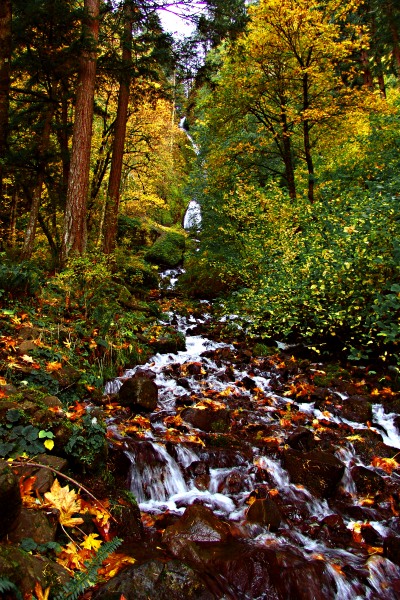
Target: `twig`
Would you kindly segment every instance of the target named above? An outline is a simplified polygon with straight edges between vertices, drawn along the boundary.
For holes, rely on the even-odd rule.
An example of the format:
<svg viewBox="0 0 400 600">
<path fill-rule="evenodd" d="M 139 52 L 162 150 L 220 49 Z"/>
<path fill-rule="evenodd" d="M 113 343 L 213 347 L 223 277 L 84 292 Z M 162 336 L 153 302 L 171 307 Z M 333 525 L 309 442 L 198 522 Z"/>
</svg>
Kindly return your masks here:
<svg viewBox="0 0 400 600">
<path fill-rule="evenodd" d="M 110 517 L 115 523 L 119 523 L 118 522 L 102 503 L 86 488 L 81 484 L 75 480 L 50 466 L 34 462 L 28 461 L 24 462 L 20 461 L 14 461 L 14 459 L 10 465 L 23 466 L 29 466 L 48 469 L 57 475 L 69 481 L 82 490 L 92 498 Z"/>
</svg>

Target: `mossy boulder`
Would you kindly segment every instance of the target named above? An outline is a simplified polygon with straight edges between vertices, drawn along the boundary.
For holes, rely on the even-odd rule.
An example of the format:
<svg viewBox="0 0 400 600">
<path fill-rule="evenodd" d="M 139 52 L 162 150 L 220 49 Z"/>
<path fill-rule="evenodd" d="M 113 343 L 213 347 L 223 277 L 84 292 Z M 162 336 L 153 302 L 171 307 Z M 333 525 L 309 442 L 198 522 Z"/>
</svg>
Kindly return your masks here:
<svg viewBox="0 0 400 600">
<path fill-rule="evenodd" d="M 162 266 L 171 267 L 175 267 L 182 262 L 185 248 L 185 235 L 177 231 L 169 231 L 162 234 L 161 236 L 145 254 L 145 259 L 149 262 Z"/>
</svg>

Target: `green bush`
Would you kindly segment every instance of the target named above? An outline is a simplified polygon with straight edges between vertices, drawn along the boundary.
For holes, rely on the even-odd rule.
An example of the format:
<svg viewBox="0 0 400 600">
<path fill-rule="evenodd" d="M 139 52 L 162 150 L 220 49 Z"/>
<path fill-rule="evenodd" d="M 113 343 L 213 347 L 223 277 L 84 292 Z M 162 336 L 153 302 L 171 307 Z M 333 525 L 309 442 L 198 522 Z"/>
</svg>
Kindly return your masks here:
<svg viewBox="0 0 400 600">
<path fill-rule="evenodd" d="M 3 252 L 0 256 L 0 296 L 6 294 L 11 296 L 24 295 L 32 296 L 39 290 L 41 283 L 41 276 L 37 267 L 28 261 L 23 261 L 17 264 L 9 260 Z"/>
</svg>

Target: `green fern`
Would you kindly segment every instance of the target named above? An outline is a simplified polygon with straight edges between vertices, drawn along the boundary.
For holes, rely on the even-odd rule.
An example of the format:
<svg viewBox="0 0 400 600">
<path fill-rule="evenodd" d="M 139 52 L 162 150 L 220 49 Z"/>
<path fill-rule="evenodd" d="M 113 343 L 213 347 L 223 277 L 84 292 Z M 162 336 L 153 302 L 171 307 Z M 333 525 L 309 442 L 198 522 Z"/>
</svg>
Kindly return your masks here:
<svg viewBox="0 0 400 600">
<path fill-rule="evenodd" d="M 104 560 L 120 546 L 123 541 L 119 538 L 114 538 L 112 541 L 104 543 L 99 549 L 95 557 L 91 560 L 85 563 L 86 571 L 76 574 L 71 580 L 66 583 L 55 598 L 54 600 L 77 600 L 80 595 L 87 589 L 97 583 L 98 577 L 98 571 Z"/>
<path fill-rule="evenodd" d="M 18 600 L 23 600 L 20 592 L 14 583 L 9 580 L 4 578 L 0 578 L 0 594 L 7 592 L 13 592 Z"/>
</svg>

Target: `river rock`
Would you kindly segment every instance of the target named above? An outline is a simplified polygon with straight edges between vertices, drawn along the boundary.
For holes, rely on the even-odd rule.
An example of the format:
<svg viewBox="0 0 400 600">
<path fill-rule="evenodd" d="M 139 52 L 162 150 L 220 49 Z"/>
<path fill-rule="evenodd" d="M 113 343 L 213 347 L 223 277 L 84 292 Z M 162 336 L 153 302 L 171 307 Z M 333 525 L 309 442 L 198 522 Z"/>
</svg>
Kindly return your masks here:
<svg viewBox="0 0 400 600">
<path fill-rule="evenodd" d="M 36 582 L 39 582 L 44 590 L 47 586 L 64 585 L 70 578 L 70 574 L 60 565 L 46 558 L 31 555 L 13 546 L 0 544 L 0 570 L 1 578 L 7 579 L 14 583 L 24 596 L 30 598 Z"/>
<path fill-rule="evenodd" d="M 58 519 L 56 514 L 52 515 L 50 513 L 50 518 L 42 511 L 22 508 L 16 528 L 11 532 L 9 533 L 8 538 L 12 543 L 17 543 L 26 538 L 31 538 L 38 544 L 43 544 L 54 541 L 58 523 Z"/>
<path fill-rule="evenodd" d="M 384 556 L 396 564 L 400 566 L 400 537 L 393 534 L 385 538 L 383 544 Z"/>
<path fill-rule="evenodd" d="M 252 503 L 247 512 L 246 518 L 249 523 L 256 523 L 267 527 L 272 531 L 276 531 L 279 527 L 281 520 L 281 514 L 274 501 L 270 498 L 260 498 L 262 499 L 257 499 Z"/>
<path fill-rule="evenodd" d="M 209 545 L 188 547 L 186 542 L 187 557 L 186 562 L 196 570 L 202 573 L 202 579 L 214 594 L 215 598 L 238 600 L 246 599 L 273 600 L 333 600 L 336 596 L 335 586 L 326 568 L 324 561 L 306 558 L 297 550 L 288 546 L 260 546 L 233 541 L 225 544 L 216 544 L 211 551 Z"/>
<path fill-rule="evenodd" d="M 182 419 L 186 421 L 196 428 L 206 432 L 216 431 L 220 432 L 225 431 L 228 429 L 230 421 L 230 414 L 228 410 L 224 408 L 213 409 L 212 407 L 190 407 L 183 410 L 181 414 Z"/>
<path fill-rule="evenodd" d="M 345 467 L 334 455 L 324 451 L 315 450 L 305 453 L 292 449 L 284 450 L 283 457 L 283 463 L 289 474 L 290 478 L 293 483 L 302 484 L 317 496 L 327 498 L 333 495 L 344 473 Z"/>
<path fill-rule="evenodd" d="M 2 538 L 14 528 L 19 517 L 22 503 L 21 498 L 18 481 L 6 461 L 0 460 L 0 507 L 1 511 L 0 528 L 0 538 Z"/>
<path fill-rule="evenodd" d="M 216 597 L 208 591 L 201 577 L 185 564 L 174 560 L 166 563 L 156 560 L 152 560 L 140 565 L 128 568 L 109 581 L 93 594 L 92 600 L 120 600 L 122 594 L 126 600 L 147 600 L 151 599 L 164 600 L 212 600 Z"/>
<path fill-rule="evenodd" d="M 372 408 L 371 404 L 365 397 L 357 395 L 353 395 L 348 398 L 343 400 L 341 404 L 340 415 L 346 419 L 350 421 L 361 423 L 365 423 L 372 420 Z"/>
<path fill-rule="evenodd" d="M 180 552 L 182 547 L 182 543 L 189 542 L 213 544 L 217 543 L 226 542 L 230 536 L 230 531 L 229 526 L 215 515 L 212 510 L 205 506 L 198 504 L 187 507 L 183 515 L 174 525 L 167 527 L 163 535 L 163 543 L 167 545 L 172 554 L 180 558 Z"/>
<path fill-rule="evenodd" d="M 384 479 L 377 473 L 371 469 L 360 465 L 356 465 L 351 470 L 351 474 L 356 486 L 358 493 L 363 494 L 369 495 L 370 494 L 374 495 L 378 492 L 383 490 L 385 485 Z"/>
<path fill-rule="evenodd" d="M 301 451 L 309 451 L 315 449 L 316 443 L 314 439 L 314 435 L 312 431 L 304 427 L 299 427 L 293 432 L 288 436 L 286 443 L 293 449 Z"/>
<path fill-rule="evenodd" d="M 138 412 L 152 412 L 156 409 L 158 400 L 158 388 L 154 381 L 144 375 L 140 374 L 129 379 L 124 382 L 119 391 L 118 397 L 119 403 L 123 406 L 127 406 Z"/>
</svg>

